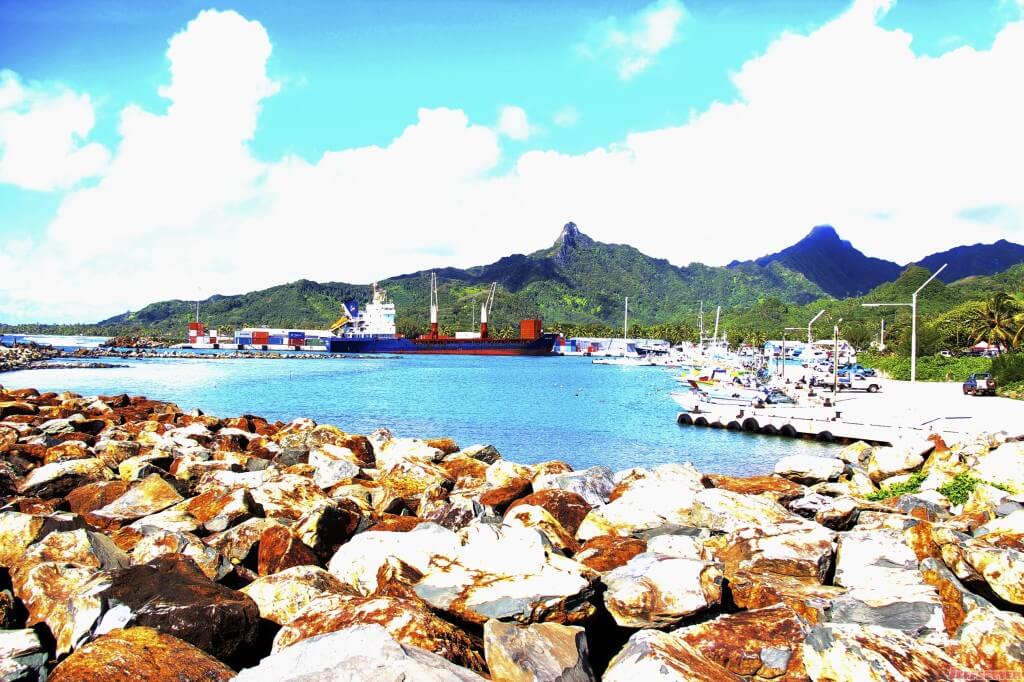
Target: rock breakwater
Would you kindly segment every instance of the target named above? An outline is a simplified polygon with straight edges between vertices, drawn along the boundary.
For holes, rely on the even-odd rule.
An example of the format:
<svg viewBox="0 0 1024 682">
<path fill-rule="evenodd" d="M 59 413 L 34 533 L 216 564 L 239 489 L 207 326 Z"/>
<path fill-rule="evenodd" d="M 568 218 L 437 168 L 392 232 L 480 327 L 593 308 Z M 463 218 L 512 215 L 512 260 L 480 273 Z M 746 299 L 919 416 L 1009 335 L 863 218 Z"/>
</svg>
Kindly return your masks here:
<svg viewBox="0 0 1024 682">
<path fill-rule="evenodd" d="M 577 471 L 557 460 L 526 466 L 506 460 L 492 446 L 461 447 L 449 439 L 398 438 L 385 429 L 361 435 L 307 419 L 273 423 L 254 415 L 222 418 L 134 395 L 87 396 L 0 389 L 0 680 L 106 680 L 400 680 L 934 680 L 966 675 L 1024 675 L 1024 495 L 1024 445 L 995 434 L 948 444 L 939 439 L 892 448 L 851 445 L 828 461 L 782 460 L 772 476 L 737 478 L 699 472 L 687 463 L 612 472 L 603 466 Z"/>
</svg>

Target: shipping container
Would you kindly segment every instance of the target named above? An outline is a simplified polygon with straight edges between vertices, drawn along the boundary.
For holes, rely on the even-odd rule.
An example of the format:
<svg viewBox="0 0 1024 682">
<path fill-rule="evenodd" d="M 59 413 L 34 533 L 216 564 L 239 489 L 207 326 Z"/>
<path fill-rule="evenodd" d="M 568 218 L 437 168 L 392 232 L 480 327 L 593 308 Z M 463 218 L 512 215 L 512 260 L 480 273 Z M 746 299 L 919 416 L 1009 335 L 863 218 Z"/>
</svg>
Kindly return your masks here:
<svg viewBox="0 0 1024 682">
<path fill-rule="evenodd" d="M 269 343 L 269 335 L 267 332 L 257 331 L 252 332 L 252 340 L 254 344 L 264 345 Z"/>
<path fill-rule="evenodd" d="M 287 336 L 291 339 L 305 339 L 305 332 L 301 331 L 289 331 Z"/>
<path fill-rule="evenodd" d="M 269 336 L 268 343 L 271 345 L 284 345 L 286 337 L 282 336 Z"/>
<path fill-rule="evenodd" d="M 251 345 L 253 340 L 251 336 L 238 336 L 235 340 L 236 343 L 240 345 Z"/>
<path fill-rule="evenodd" d="M 520 338 L 525 339 L 536 339 L 541 337 L 541 320 L 537 319 L 529 319 L 527 320 L 521 320 L 520 327 Z"/>
</svg>

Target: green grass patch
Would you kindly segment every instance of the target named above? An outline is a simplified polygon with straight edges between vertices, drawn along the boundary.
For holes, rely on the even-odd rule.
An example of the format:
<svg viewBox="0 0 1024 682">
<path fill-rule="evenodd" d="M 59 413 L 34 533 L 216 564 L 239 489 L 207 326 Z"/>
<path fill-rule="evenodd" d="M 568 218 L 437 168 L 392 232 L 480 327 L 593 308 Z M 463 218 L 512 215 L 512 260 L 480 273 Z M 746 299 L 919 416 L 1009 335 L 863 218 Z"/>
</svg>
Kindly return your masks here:
<svg viewBox="0 0 1024 682">
<path fill-rule="evenodd" d="M 1008 384 L 998 386 L 997 393 L 1000 396 L 1018 400 L 1024 400 L 1024 381 L 1019 381 Z"/>
<path fill-rule="evenodd" d="M 992 360 L 988 358 L 968 356 L 956 358 L 946 358 L 939 356 L 924 356 L 917 359 L 917 379 L 923 381 L 949 381 L 962 382 L 972 373 L 992 371 Z M 883 372 L 893 379 L 902 380 L 910 380 L 910 358 L 893 355 L 881 355 L 873 353 L 860 353 L 857 358 L 864 366 L 871 367 Z"/>
<path fill-rule="evenodd" d="M 912 494 L 920 491 L 920 487 L 927 475 L 922 472 L 915 472 L 907 481 L 891 485 L 869 494 L 866 498 L 871 501 L 881 501 L 901 496 L 907 494 Z"/>
<path fill-rule="evenodd" d="M 950 481 L 937 489 L 939 493 L 946 497 L 952 504 L 957 505 L 964 504 L 969 498 L 975 487 L 979 484 L 983 484 L 991 486 L 1007 492 L 1013 492 L 1009 488 L 1003 485 L 985 481 L 972 476 L 966 472 L 959 473 Z"/>
</svg>

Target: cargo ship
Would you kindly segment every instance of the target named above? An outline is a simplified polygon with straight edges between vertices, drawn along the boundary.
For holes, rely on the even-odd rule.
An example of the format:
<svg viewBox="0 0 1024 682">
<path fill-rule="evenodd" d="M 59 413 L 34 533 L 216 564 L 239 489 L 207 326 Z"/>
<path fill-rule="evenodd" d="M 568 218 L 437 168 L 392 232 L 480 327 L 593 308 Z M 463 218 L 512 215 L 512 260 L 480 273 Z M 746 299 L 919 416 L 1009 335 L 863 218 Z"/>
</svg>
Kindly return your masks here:
<svg viewBox="0 0 1024 682">
<path fill-rule="evenodd" d="M 333 353 L 448 354 L 528 356 L 551 355 L 557 335 L 543 333 L 541 319 L 521 320 L 519 338 L 491 338 L 488 334 L 488 316 L 493 302 L 496 285 L 492 285 L 489 295 L 482 305 L 479 332 L 461 332 L 452 337 L 439 335 L 436 275 L 431 274 L 430 332 L 412 339 L 396 333 L 395 318 L 396 311 L 394 303 L 389 301 L 385 290 L 374 285 L 371 301 L 362 312 L 356 300 L 345 301 L 342 315 L 331 327 L 332 336 L 325 339 L 326 349 Z"/>
</svg>

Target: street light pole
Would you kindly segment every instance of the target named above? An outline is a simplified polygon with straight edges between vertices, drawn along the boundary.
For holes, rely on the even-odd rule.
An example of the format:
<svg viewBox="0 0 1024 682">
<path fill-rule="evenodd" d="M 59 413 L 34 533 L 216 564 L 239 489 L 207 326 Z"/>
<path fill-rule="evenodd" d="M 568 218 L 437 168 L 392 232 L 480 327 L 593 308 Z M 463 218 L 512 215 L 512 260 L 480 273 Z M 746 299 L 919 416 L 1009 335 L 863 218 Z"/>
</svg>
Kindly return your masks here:
<svg viewBox="0 0 1024 682">
<path fill-rule="evenodd" d="M 912 295 L 912 299 L 911 303 L 865 303 L 861 305 L 865 307 L 902 306 L 911 307 L 912 311 L 911 365 L 911 382 L 916 383 L 917 332 L 917 298 L 919 293 L 946 268 L 948 264 L 943 264 L 940 268 L 933 273 Z"/>
<path fill-rule="evenodd" d="M 834 325 L 834 344 L 833 349 L 834 371 L 833 394 L 833 404 L 836 404 L 838 389 L 838 351 L 839 329 L 839 325 L 842 321 L 843 318 L 839 318 Z"/>
<path fill-rule="evenodd" d="M 812 324 L 816 321 L 826 312 L 824 308 L 810 320 L 807 326 L 807 331 L 808 345 L 813 344 L 812 329 Z"/>
</svg>

